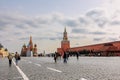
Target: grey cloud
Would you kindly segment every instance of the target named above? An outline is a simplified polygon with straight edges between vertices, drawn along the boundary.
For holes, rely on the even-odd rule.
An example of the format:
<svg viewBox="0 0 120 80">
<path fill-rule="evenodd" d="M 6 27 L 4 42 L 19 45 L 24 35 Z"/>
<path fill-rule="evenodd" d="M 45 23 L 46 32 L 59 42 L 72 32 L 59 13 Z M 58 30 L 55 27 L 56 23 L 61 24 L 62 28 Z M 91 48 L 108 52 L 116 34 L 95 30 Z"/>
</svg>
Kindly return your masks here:
<svg viewBox="0 0 120 80">
<path fill-rule="evenodd" d="M 68 19 L 63 22 L 65 26 L 66 25 L 71 27 L 75 27 L 79 25 L 78 24 L 76 20 Z"/>
<path fill-rule="evenodd" d="M 117 39 L 118 38 L 109 37 L 108 39 L 111 41 L 116 41 Z"/>
<path fill-rule="evenodd" d="M 57 37 L 58 40 L 62 40 L 64 38 L 61 37 Z"/>
<path fill-rule="evenodd" d="M 106 35 L 108 33 L 100 31 L 95 31 L 91 32 L 90 30 L 83 28 L 85 29 L 80 28 L 82 29 L 76 29 L 78 28 L 74 29 L 76 28 L 72 29 L 72 33 L 76 33 L 80 34 L 78 33 L 82 34 L 86 34 L 99 35 Z"/>
<path fill-rule="evenodd" d="M 97 31 L 93 32 L 90 32 L 90 34 L 99 35 L 104 35 L 108 33 Z"/>
<path fill-rule="evenodd" d="M 12 34 L 19 36 L 26 34 L 32 34 L 32 31 L 23 31 L 19 32 L 21 31 L 17 31 Z"/>
<path fill-rule="evenodd" d="M 74 44 L 77 45 L 81 45 L 78 43 Z"/>
<path fill-rule="evenodd" d="M 0 13 L 0 29 L 1 27 L 0 31 L 1 30 L 5 29 L 8 28 L 12 27 L 8 25 L 12 25 L 13 28 L 13 26 L 18 27 L 19 25 L 17 25 L 22 23 L 21 21 L 20 23 L 21 19 L 19 20 L 19 19 L 16 15 L 12 15 L 8 14 L 10 15 L 6 14 L 2 15 L 4 14 L 1 15 Z M 20 26 L 20 27 L 21 27 L 22 26 Z"/>
<path fill-rule="evenodd" d="M 51 37 L 34 37 L 35 40 L 55 40 L 57 38 Z"/>
<path fill-rule="evenodd" d="M 104 39 L 105 38 L 94 38 L 93 41 L 100 41 Z"/>
<path fill-rule="evenodd" d="M 106 19 L 102 18 L 99 18 L 99 16 L 101 16 L 103 14 L 102 11 L 96 10 L 92 10 L 88 12 L 87 12 L 85 17 L 79 17 L 75 19 L 73 18 L 68 18 L 62 15 L 53 15 L 51 14 L 50 16 L 46 16 L 45 18 L 41 16 L 36 18 L 32 17 L 34 18 L 25 17 L 27 16 L 21 16 L 17 17 L 17 15 L 6 15 L 2 16 L 1 14 L 0 17 L 1 17 L 0 20 L 4 20 L 2 21 L 0 21 L 0 30 L 4 29 L 5 28 L 9 28 L 8 26 L 6 27 L 7 24 L 12 24 L 17 28 L 24 30 L 28 30 L 28 28 L 33 28 L 31 29 L 35 28 L 35 29 L 39 27 L 42 27 L 43 25 L 43 24 L 49 27 L 50 26 L 55 24 L 56 22 L 59 25 L 71 27 L 74 27 L 74 29 L 72 29 L 72 32 L 75 33 L 92 34 L 106 34 L 102 32 L 89 32 L 91 31 L 85 28 L 78 29 L 78 26 L 82 26 L 81 25 L 85 26 L 89 26 L 90 20 L 89 22 L 88 15 L 89 17 L 91 16 L 95 18 L 94 22 L 100 26 L 104 26 L 107 22 L 106 23 Z M 37 38 L 40 39 L 49 39 L 45 37 L 40 37 L 42 38 Z M 50 40 L 54 40 L 56 38 L 50 38 Z M 97 15 L 98 17 L 97 19 L 96 20 Z M 31 33 L 30 31 L 29 33 Z M 4 27 L 1 27 L 2 26 Z"/>
<path fill-rule="evenodd" d="M 1 19 L 0 20 L 0 29 L 3 30 L 4 28 L 8 28 L 9 27 L 5 25 L 11 24 L 16 27 L 20 29 L 26 30 L 27 29 L 31 27 L 32 28 L 36 28 L 46 26 L 52 25 L 57 23 L 58 24 L 64 26 L 75 27 L 79 26 L 79 23 L 84 24 L 88 23 L 87 22 L 86 19 L 82 18 L 79 18 L 79 20 L 77 19 L 67 18 L 61 15 L 52 15 L 52 14 L 49 16 L 45 16 L 47 17 L 41 16 L 36 18 L 32 17 L 34 18 L 30 18 L 26 16 L 21 16 L 19 13 L 18 16 L 19 16 L 18 18 L 16 13 L 16 15 L 6 15 L 6 13 L 3 17 L 3 15 L 0 15 Z M 1 21 L 2 20 L 4 21 Z M 2 26 L 4 27 L 1 27 Z"/>
<path fill-rule="evenodd" d="M 81 26 L 81 24 L 84 25 L 88 25 L 89 23 L 89 21 L 84 17 L 85 18 L 81 17 L 78 19 L 80 23 Z"/>
<path fill-rule="evenodd" d="M 38 24 L 49 24 L 49 21 L 46 19 L 37 19 L 36 22 L 37 20 Z"/>
<path fill-rule="evenodd" d="M 25 33 L 30 34 L 34 33 L 31 31 L 26 31 Z"/>
<path fill-rule="evenodd" d="M 48 39 L 47 37 L 34 37 L 35 40 L 39 40 Z"/>
<path fill-rule="evenodd" d="M 46 15 L 42 16 L 39 16 L 35 19 L 38 24 L 43 25 L 48 25 L 56 23 L 60 24 L 64 24 L 64 20 L 63 18 L 62 20 L 63 16 L 59 14 L 50 14 L 52 15 L 48 15 L 44 16 Z M 64 16 L 64 18 L 65 18 L 65 17 Z"/>
<path fill-rule="evenodd" d="M 116 20 L 113 21 L 109 23 L 112 25 L 120 25 L 120 21 Z"/>
<path fill-rule="evenodd" d="M 15 25 L 16 28 L 23 29 L 27 29 L 26 25 L 24 24 L 20 24 L 22 23 Z"/>
<path fill-rule="evenodd" d="M 72 35 L 68 38 L 73 39 L 82 39 L 87 37 L 85 36 L 72 36 Z"/>
<path fill-rule="evenodd" d="M 19 32 L 15 32 L 14 35 L 21 35 L 21 33 Z"/>
<path fill-rule="evenodd" d="M 27 37 L 23 37 L 25 38 L 19 38 L 19 40 L 29 40 L 29 38 Z"/>
<path fill-rule="evenodd" d="M 89 11 L 86 13 L 86 16 L 90 17 L 94 19 L 103 15 L 103 11 L 101 10 L 94 9 Z"/>
<path fill-rule="evenodd" d="M 52 37 L 48 39 L 52 40 L 56 40 L 58 38 Z"/>
<path fill-rule="evenodd" d="M 40 27 L 38 21 L 37 21 L 34 19 L 30 20 L 28 20 L 24 21 L 24 24 L 26 24 L 31 27 L 35 28 Z"/>
<path fill-rule="evenodd" d="M 2 31 L 7 27 L 1 26 L 1 25 L 0 23 L 0 31 Z"/>
<path fill-rule="evenodd" d="M 104 18 L 100 18 L 102 19 L 97 19 L 95 20 L 96 24 L 100 27 L 103 27 L 107 22 L 108 21 Z"/>
<path fill-rule="evenodd" d="M 86 13 L 86 16 L 90 18 L 91 20 L 95 22 L 96 25 L 97 23 L 98 27 L 104 27 L 105 25 L 108 21 L 106 17 L 105 16 L 105 12 L 102 10 L 97 9 L 99 10 L 96 9 L 94 9 Z"/>
<path fill-rule="evenodd" d="M 53 36 L 49 37 L 49 40 L 62 40 L 63 36 L 60 35 L 64 35 L 63 34 L 56 32 L 56 34 L 55 32 L 56 36 Z"/>
<path fill-rule="evenodd" d="M 0 30 L 5 30 L 6 29 L 8 24 L 10 24 L 6 19 L 2 18 L 0 18 Z M 0 14 L 0 16 L 1 16 L 1 15 Z"/>
<path fill-rule="evenodd" d="M 75 18 L 68 18 L 64 16 L 63 15 L 61 19 L 61 15 L 52 15 L 52 19 L 53 23 L 57 23 L 67 26 L 72 27 L 85 26 L 89 26 L 89 25 L 91 21 L 91 20 L 95 22 L 93 23 L 98 25 L 98 27 L 104 27 L 107 23 L 108 21 L 104 14 L 104 11 L 102 10 L 96 9 L 94 9 L 90 11 L 85 14 L 86 15 L 73 19 Z"/>
<path fill-rule="evenodd" d="M 64 26 L 75 27 L 79 26 L 80 21 L 82 21 L 82 18 L 78 20 L 78 18 L 74 19 L 76 18 L 71 18 L 63 16 L 65 15 L 59 14 L 53 14 L 52 17 L 52 23 L 57 23 Z M 85 20 L 84 19 L 84 21 L 85 21 Z"/>
<path fill-rule="evenodd" d="M 34 40 L 55 40 L 59 38 L 52 37 L 48 38 L 50 37 L 34 37 Z M 19 40 L 28 40 L 30 38 L 27 37 L 23 37 L 25 38 L 19 38 Z"/>
<path fill-rule="evenodd" d="M 6 25 L 6 23 L 5 22 L 1 22 L 1 19 L 0 21 L 0 25 L 1 27 Z"/>
<path fill-rule="evenodd" d="M 7 42 L 11 42 L 11 40 L 9 39 L 7 39 L 3 41 Z"/>
<path fill-rule="evenodd" d="M 0 34 L 0 38 L 2 38 L 4 36 Z"/>
<path fill-rule="evenodd" d="M 72 29 L 72 33 L 88 33 L 90 32 L 86 29 Z"/>
<path fill-rule="evenodd" d="M 62 24 L 64 20 L 63 17 L 65 18 L 63 15 L 59 14 L 53 14 L 52 16 L 52 20 L 51 18 L 52 22 L 56 22 L 61 24 L 61 22 Z"/>
<path fill-rule="evenodd" d="M 36 19 L 34 18 L 30 18 L 24 15 L 25 16 L 18 14 L 14 14 L 16 15 L 11 14 L 13 15 L 9 14 L 0 14 L 0 30 L 2 30 L 6 28 L 10 28 L 11 27 L 7 25 L 12 25 L 18 28 L 23 29 L 27 29 L 29 26 L 29 28 L 31 27 L 35 28 L 33 27 L 37 28 L 35 27 L 40 27 L 38 22 L 34 20 Z"/>
</svg>

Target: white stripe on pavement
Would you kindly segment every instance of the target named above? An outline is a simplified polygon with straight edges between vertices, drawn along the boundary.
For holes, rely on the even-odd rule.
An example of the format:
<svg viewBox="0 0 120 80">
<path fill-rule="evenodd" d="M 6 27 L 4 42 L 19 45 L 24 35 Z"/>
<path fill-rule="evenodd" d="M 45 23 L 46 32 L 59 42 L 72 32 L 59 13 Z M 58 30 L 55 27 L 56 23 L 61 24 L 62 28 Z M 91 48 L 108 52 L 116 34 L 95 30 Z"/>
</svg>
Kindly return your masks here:
<svg viewBox="0 0 120 80">
<path fill-rule="evenodd" d="M 15 65 L 19 72 L 22 76 L 24 80 L 29 80 L 29 79 L 18 66 L 17 67 L 14 61 L 13 60 L 14 65 Z"/>
<path fill-rule="evenodd" d="M 41 65 L 36 63 L 34 64 L 38 66 L 41 67 Z"/>
<path fill-rule="evenodd" d="M 53 68 L 47 67 L 47 69 L 52 70 L 58 72 L 63 72 L 59 70 Z"/>
</svg>

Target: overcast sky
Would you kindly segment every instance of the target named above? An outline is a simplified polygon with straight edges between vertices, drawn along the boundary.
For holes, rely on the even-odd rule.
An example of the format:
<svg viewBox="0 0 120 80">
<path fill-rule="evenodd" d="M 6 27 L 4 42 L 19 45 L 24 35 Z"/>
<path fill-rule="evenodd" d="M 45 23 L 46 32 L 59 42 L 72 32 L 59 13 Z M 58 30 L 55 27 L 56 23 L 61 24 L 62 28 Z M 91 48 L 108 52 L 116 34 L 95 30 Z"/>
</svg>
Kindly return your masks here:
<svg viewBox="0 0 120 80">
<path fill-rule="evenodd" d="M 71 45 L 69 46 L 74 47 L 83 46 L 88 45 L 102 43 L 120 40 L 120 0 L 10 0 L 0 0 L 0 43 L 11 52 L 16 52 L 16 51 L 20 52 L 23 45 L 23 43 L 27 45 L 29 41 L 29 37 L 32 36 L 33 38 L 33 43 L 36 43 L 38 47 L 38 53 L 42 53 L 45 49 L 46 53 L 54 52 L 56 51 L 58 47 L 60 47 L 64 29 L 66 25 L 68 36 L 68 40 L 69 38 Z"/>
</svg>

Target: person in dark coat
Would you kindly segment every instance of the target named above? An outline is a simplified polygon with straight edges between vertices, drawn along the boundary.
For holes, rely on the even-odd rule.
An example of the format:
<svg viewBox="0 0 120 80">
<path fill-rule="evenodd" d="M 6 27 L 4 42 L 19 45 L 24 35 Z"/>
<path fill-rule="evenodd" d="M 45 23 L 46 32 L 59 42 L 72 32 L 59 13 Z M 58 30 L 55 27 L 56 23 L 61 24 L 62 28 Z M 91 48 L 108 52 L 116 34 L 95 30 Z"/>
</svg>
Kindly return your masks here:
<svg viewBox="0 0 120 80">
<path fill-rule="evenodd" d="M 17 66 L 18 64 L 18 60 L 20 60 L 20 55 L 16 52 L 15 56 L 16 64 Z"/>
<path fill-rule="evenodd" d="M 9 62 L 9 66 L 10 68 L 12 64 L 12 60 L 13 56 L 9 53 L 8 58 Z"/>
<path fill-rule="evenodd" d="M 79 58 L 79 54 L 80 53 L 76 52 L 77 61 Z"/>
<path fill-rule="evenodd" d="M 67 63 L 67 56 L 66 52 L 64 52 L 63 59 L 64 59 L 64 63 Z"/>
<path fill-rule="evenodd" d="M 57 52 L 55 52 L 54 56 L 55 64 L 57 61 Z"/>
</svg>

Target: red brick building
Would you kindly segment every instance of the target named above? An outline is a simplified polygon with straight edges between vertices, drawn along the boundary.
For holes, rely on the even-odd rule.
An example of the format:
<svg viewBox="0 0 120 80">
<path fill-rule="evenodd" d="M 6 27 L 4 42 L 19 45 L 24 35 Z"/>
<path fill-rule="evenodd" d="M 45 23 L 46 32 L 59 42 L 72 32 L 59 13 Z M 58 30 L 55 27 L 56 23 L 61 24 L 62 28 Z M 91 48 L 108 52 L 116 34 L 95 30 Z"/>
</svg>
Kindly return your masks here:
<svg viewBox="0 0 120 80">
<path fill-rule="evenodd" d="M 80 52 L 84 50 L 88 51 L 90 53 L 87 55 L 92 56 L 120 56 L 120 41 L 113 41 L 115 42 L 111 42 L 98 44 L 91 45 L 78 47 L 69 48 L 67 51 L 74 52 Z"/>
<path fill-rule="evenodd" d="M 80 55 L 82 51 L 86 50 L 87 51 L 89 56 L 120 56 L 120 41 L 109 42 L 105 43 L 97 44 L 90 45 L 77 47 L 70 47 L 70 41 L 69 41 L 67 36 L 66 27 L 63 34 L 63 40 L 61 42 L 61 48 L 57 48 L 57 52 L 61 54 L 62 56 L 63 54 L 63 52 L 66 51 L 74 53 L 75 52 L 79 52 Z"/>
<path fill-rule="evenodd" d="M 65 27 L 63 34 L 63 40 L 61 42 L 61 48 L 57 48 L 57 52 L 61 55 L 63 55 L 64 51 L 66 52 L 70 47 L 70 40 L 69 42 L 66 29 Z"/>
</svg>

